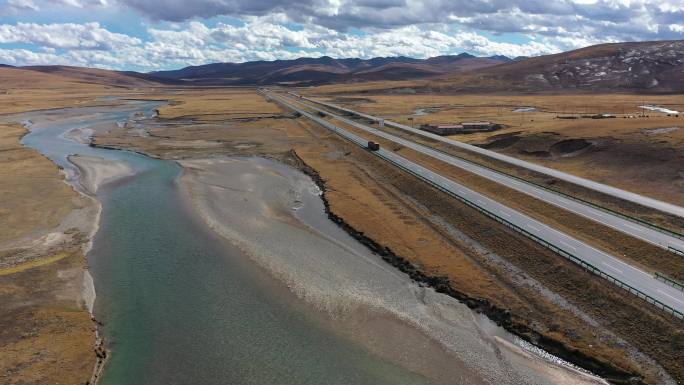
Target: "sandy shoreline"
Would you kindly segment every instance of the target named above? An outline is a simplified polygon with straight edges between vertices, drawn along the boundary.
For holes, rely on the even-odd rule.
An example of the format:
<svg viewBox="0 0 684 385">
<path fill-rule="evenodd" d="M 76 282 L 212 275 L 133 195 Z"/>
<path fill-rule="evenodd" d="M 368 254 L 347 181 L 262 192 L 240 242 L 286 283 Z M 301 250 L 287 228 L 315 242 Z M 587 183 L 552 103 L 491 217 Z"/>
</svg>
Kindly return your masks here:
<svg viewBox="0 0 684 385">
<path fill-rule="evenodd" d="M 107 183 L 126 176 L 132 175 L 134 171 L 132 167 L 123 162 L 110 160 L 100 157 L 77 155 L 71 155 L 67 159 L 78 168 L 78 176 L 77 183 L 84 189 L 79 192 L 93 201 L 97 208 L 97 214 L 88 237 L 88 241 L 84 246 L 84 256 L 88 254 L 93 245 L 93 240 L 100 226 L 102 205 L 97 196 L 97 192 L 101 186 Z M 90 381 L 91 384 L 97 384 L 106 365 L 108 354 L 105 346 L 105 342 L 99 331 L 99 327 L 95 327 L 95 344 L 96 360 Z M 96 292 L 93 278 L 86 266 L 84 272 L 82 294 L 82 302 L 95 322 L 95 317 L 93 311 L 96 298 Z"/>
<path fill-rule="evenodd" d="M 79 183 L 89 195 L 95 195 L 100 187 L 106 183 L 133 174 L 134 170 L 128 164 L 121 162 L 117 162 L 98 157 L 79 155 L 70 155 L 67 159 L 79 169 Z"/>
<path fill-rule="evenodd" d="M 100 227 L 102 208 L 101 202 L 97 199 L 96 194 L 99 188 L 106 183 L 133 173 L 133 169 L 129 166 L 121 162 L 117 162 L 109 161 L 103 158 L 97 157 L 78 155 L 72 155 L 68 157 L 70 162 L 76 166 L 79 171 L 77 182 L 79 186 L 73 186 L 75 190 L 92 202 L 95 212 L 83 220 L 89 221 L 89 226 L 87 239 L 82 248 L 83 255 L 86 256 L 93 246 L 93 240 Z M 86 265 L 82 284 L 81 301 L 93 318 L 94 316 L 93 311 L 96 294 L 93 278 L 89 272 Z M 101 338 L 97 336 L 98 341 Z M 78 188 L 80 186 L 83 190 Z"/>
<path fill-rule="evenodd" d="M 384 262 L 361 252 L 340 249 L 324 234 L 304 223 L 293 212 L 301 210 L 302 202 L 306 206 L 305 192 L 312 183 L 310 178 L 283 171 L 283 165 L 257 158 L 215 158 L 178 162 L 185 168 L 180 183 L 187 199 L 210 228 L 242 249 L 259 265 L 284 282 L 294 294 L 316 308 L 333 316 L 335 327 L 346 328 L 348 336 L 385 358 L 432 377 L 438 383 L 449 383 L 457 376 L 466 383 L 557 384 L 603 384 L 600 379 L 548 361 L 496 336 L 488 335 L 467 307 L 430 289 L 420 288 Z M 436 373 L 445 368 L 433 366 L 440 360 L 445 360 L 459 370 Z M 430 341 L 437 341 L 445 351 L 440 354 L 435 348 L 426 348 Z M 398 334 L 414 341 L 409 347 L 396 339 Z M 387 336 L 373 340 L 371 330 Z M 390 317 L 381 323 L 368 321 Z M 409 350 L 398 351 L 394 343 Z M 236 224 L 235 218 L 250 218 Z M 388 334 L 391 329 L 400 332 L 393 336 Z"/>
<path fill-rule="evenodd" d="M 25 366 L 21 375 L 30 375 L 31 371 L 38 370 L 42 372 L 42 363 L 22 354 L 34 350 L 48 361 L 53 353 L 59 358 L 59 370 L 71 370 L 71 374 L 53 378 L 69 379 L 82 378 L 82 382 L 95 379 L 102 366 L 102 343 L 93 314 L 93 308 L 96 296 L 94 283 L 85 258 L 91 248 L 94 237 L 98 230 L 102 206 L 94 195 L 100 185 L 131 171 L 126 167 L 112 167 L 101 163 L 105 160 L 74 156 L 74 162 L 81 171 L 80 180 L 71 180 L 63 168 L 53 174 L 56 182 L 68 186 L 61 195 L 43 193 L 43 199 L 65 199 L 61 207 L 58 200 L 53 207 L 59 208 L 59 217 L 54 224 L 39 227 L 23 236 L 11 239 L 0 244 L 0 250 L 5 254 L 0 266 L 21 281 L 8 288 L 28 288 L 16 297 L 30 292 L 32 296 L 21 303 L 10 303 L 8 310 L 33 312 L 27 317 L 37 317 L 33 314 L 42 314 L 34 326 L 24 323 L 28 328 L 23 337 L 14 344 L 32 344 L 27 349 L 19 350 L 16 356 L 10 356 L 6 362 L 18 362 Z M 38 149 L 21 141 L 20 145 L 38 153 Z M 45 169 L 55 169 L 54 161 L 50 160 Z M 51 289 L 42 294 L 38 288 L 42 285 Z M 32 124 L 24 124 L 29 133 L 35 128 Z M 42 334 L 42 330 L 48 330 L 53 336 Z M 31 283 L 32 278 L 36 280 L 35 287 Z M 41 158 L 46 159 L 47 155 L 41 154 Z"/>
</svg>

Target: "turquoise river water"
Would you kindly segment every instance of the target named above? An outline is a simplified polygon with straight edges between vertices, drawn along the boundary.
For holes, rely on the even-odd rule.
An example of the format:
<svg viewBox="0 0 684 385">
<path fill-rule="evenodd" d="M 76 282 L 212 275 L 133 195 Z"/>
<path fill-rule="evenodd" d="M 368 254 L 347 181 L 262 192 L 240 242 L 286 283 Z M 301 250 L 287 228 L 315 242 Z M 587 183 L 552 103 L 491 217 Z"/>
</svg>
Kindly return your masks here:
<svg viewBox="0 0 684 385">
<path fill-rule="evenodd" d="M 32 130 L 23 140 L 25 144 L 40 151 L 66 170 L 75 183 L 76 170 L 67 160 L 67 155 L 80 154 L 125 162 L 136 170 L 136 174 L 106 185 L 97 192 L 103 208 L 99 229 L 88 257 L 97 292 L 95 315 L 104 325 L 102 330 L 112 354 L 100 381 L 101 385 L 160 384 L 421 384 L 424 379 L 368 353 L 363 349 L 329 331 L 302 306 L 278 293 L 283 290 L 262 271 L 249 265 L 241 252 L 213 234 L 191 214 L 181 198 L 176 181 L 181 169 L 175 162 L 158 160 L 129 152 L 93 148 L 66 138 L 65 133 L 79 127 L 107 126 L 133 117 L 134 113 L 142 111 L 149 115 L 158 103 L 136 103 L 118 109 L 88 108 L 73 110 L 57 110 L 22 117 Z"/>
</svg>

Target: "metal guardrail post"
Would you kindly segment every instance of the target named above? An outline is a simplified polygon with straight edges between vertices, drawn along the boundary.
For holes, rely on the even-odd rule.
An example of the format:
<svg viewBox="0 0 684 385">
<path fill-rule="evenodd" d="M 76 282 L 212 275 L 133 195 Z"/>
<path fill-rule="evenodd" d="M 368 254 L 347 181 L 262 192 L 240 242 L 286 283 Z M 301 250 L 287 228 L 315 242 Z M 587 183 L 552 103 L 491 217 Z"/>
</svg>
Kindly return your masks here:
<svg viewBox="0 0 684 385">
<path fill-rule="evenodd" d="M 666 275 L 659 272 L 655 272 L 654 277 L 662 282 L 663 282 L 679 290 L 684 291 L 684 283 L 682 283 Z"/>
</svg>

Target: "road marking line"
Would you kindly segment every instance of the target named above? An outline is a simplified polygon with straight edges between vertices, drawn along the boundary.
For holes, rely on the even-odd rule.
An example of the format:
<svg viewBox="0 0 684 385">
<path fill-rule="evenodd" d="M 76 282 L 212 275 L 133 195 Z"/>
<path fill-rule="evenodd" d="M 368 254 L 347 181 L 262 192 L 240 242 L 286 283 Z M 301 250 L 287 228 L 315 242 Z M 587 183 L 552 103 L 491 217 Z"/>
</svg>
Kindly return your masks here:
<svg viewBox="0 0 684 385">
<path fill-rule="evenodd" d="M 641 232 L 645 231 L 644 230 L 638 227 L 634 226 L 630 224 L 625 224 L 625 226 L 637 231 Z"/>
<path fill-rule="evenodd" d="M 625 273 L 621 270 L 605 262 L 602 262 L 602 264 L 622 274 L 624 274 Z"/>
<path fill-rule="evenodd" d="M 680 303 L 684 304 L 684 301 L 681 300 L 666 293 L 659 289 L 657 291 L 660 293 L 669 297 Z"/>
<path fill-rule="evenodd" d="M 538 231 L 542 231 L 540 229 L 529 224 L 527 224 L 528 227 L 534 230 L 540 232 Z"/>
<path fill-rule="evenodd" d="M 573 246 L 563 241 L 561 241 L 559 242 L 566 246 L 574 250 L 577 250 L 576 247 Z"/>
<path fill-rule="evenodd" d="M 510 217 L 511 217 L 511 215 L 503 211 L 499 210 L 499 213 L 505 216 Z"/>
</svg>

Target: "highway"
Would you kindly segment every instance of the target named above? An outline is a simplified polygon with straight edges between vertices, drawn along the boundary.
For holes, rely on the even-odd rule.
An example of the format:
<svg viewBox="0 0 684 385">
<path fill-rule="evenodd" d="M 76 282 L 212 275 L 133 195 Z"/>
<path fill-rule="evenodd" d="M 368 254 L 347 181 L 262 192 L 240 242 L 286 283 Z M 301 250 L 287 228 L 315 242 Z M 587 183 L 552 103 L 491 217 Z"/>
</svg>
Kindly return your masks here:
<svg viewBox="0 0 684 385">
<path fill-rule="evenodd" d="M 436 173 L 409 160 L 393 152 L 381 148 L 373 154 L 414 175 L 441 190 L 457 198 L 480 211 L 581 265 L 593 272 L 618 284 L 622 287 L 631 287 L 630 291 L 635 293 L 680 318 L 684 318 L 684 292 L 657 280 L 651 275 L 581 241 L 550 227 L 545 224 Z M 267 91 L 261 91 L 269 98 L 332 131 L 349 141 L 365 148 L 368 140 L 352 133 L 310 113 L 281 96 Z"/>
<path fill-rule="evenodd" d="M 291 103 L 299 104 L 313 110 L 324 112 L 330 117 L 369 133 L 388 140 L 475 174 L 571 212 L 634 237 L 658 246 L 669 251 L 678 250 L 684 252 L 684 239 L 674 235 L 634 221 L 560 194 L 553 191 L 469 161 L 391 134 L 382 130 L 377 129 L 298 101 L 298 99 L 289 99 Z"/>
<path fill-rule="evenodd" d="M 593 181 L 557 170 L 529 162 L 482 148 L 446 138 L 401 124 L 370 115 L 362 113 L 333 104 L 302 97 L 304 100 L 377 122 L 382 122 L 387 126 L 396 128 L 422 136 L 497 160 L 543 174 L 581 186 L 612 196 L 658 210 L 662 212 L 684 218 L 684 207 L 665 202 L 638 194 Z"/>
</svg>

